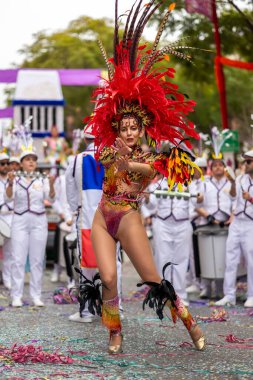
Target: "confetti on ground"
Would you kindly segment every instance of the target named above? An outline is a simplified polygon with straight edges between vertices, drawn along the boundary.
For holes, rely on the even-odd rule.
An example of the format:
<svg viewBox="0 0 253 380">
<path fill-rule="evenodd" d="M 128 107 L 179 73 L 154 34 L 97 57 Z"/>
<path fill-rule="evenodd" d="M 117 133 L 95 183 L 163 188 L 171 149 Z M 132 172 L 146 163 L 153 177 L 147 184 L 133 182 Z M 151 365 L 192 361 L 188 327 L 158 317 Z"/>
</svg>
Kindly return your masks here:
<svg viewBox="0 0 253 380">
<path fill-rule="evenodd" d="M 90 380 L 96 379 L 109 380 L 147 380 L 172 378 L 176 380 L 194 379 L 199 380 L 247 380 L 253 378 L 253 330 L 251 310 L 246 310 L 241 304 L 228 310 L 215 308 L 211 310 L 205 302 L 193 298 L 189 308 L 194 315 L 201 315 L 199 321 L 207 339 L 206 351 L 200 352 L 195 350 L 190 337 L 182 323 L 173 324 L 168 317 L 160 322 L 152 310 L 142 311 L 142 300 L 144 294 L 134 292 L 138 277 L 133 277 L 133 273 L 127 265 L 123 270 L 123 294 L 130 295 L 123 303 L 124 309 L 123 331 L 124 337 L 122 355 L 111 356 L 107 353 L 108 335 L 97 317 L 92 323 L 73 323 L 68 320 L 68 316 L 78 311 L 78 304 L 53 304 L 54 285 L 50 281 L 50 272 L 46 277 L 43 299 L 46 304 L 45 308 L 30 307 L 29 288 L 25 286 L 26 307 L 15 309 L 9 306 L 8 294 L 5 294 L 6 299 L 0 300 L 0 307 L 4 308 L 0 314 L 0 379 L 24 380 L 22 379 L 45 380 L 81 379 Z M 224 323 L 204 323 L 208 321 L 217 322 L 221 321 Z M 59 283 L 59 287 L 65 284 Z"/>
</svg>

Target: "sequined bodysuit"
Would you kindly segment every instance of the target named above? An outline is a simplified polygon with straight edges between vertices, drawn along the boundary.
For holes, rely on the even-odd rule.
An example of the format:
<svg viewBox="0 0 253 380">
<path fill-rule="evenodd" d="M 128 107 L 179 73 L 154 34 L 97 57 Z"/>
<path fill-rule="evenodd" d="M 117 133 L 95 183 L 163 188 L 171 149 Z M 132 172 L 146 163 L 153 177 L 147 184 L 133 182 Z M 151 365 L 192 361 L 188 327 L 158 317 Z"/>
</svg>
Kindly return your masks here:
<svg viewBox="0 0 253 380">
<path fill-rule="evenodd" d="M 121 220 L 124 215 L 132 211 L 138 211 L 141 198 L 144 190 L 157 173 L 155 169 L 152 176 L 148 177 L 140 173 L 127 171 L 118 171 L 115 161 L 115 151 L 111 147 L 102 149 L 99 160 L 103 165 L 105 169 L 105 175 L 103 185 L 103 194 L 99 206 L 99 210 L 104 217 L 108 231 L 113 238 L 116 238 L 117 231 Z M 166 157 L 166 154 L 158 154 L 149 152 L 145 154 L 140 147 L 136 145 L 128 159 L 134 162 L 147 164 L 153 167 L 153 163 L 157 160 L 161 160 Z"/>
</svg>

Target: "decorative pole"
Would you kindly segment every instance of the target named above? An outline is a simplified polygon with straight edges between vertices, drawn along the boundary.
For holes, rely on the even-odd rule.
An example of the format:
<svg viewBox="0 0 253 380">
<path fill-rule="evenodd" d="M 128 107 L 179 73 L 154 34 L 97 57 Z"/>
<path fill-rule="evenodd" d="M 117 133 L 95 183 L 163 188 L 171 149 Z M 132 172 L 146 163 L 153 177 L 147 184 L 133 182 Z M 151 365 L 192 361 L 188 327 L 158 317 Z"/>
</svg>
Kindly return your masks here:
<svg viewBox="0 0 253 380">
<path fill-rule="evenodd" d="M 216 0 L 211 0 L 212 4 L 213 16 L 213 21 L 215 33 L 214 32 L 216 48 L 215 69 L 217 83 L 220 99 L 220 105 L 222 120 L 222 125 L 223 129 L 228 129 L 228 116 L 227 111 L 226 92 L 225 79 L 223 69 L 223 67 L 220 60 L 222 56 L 221 51 L 221 45 L 219 31 L 219 27 L 217 14 L 216 9 Z"/>
</svg>

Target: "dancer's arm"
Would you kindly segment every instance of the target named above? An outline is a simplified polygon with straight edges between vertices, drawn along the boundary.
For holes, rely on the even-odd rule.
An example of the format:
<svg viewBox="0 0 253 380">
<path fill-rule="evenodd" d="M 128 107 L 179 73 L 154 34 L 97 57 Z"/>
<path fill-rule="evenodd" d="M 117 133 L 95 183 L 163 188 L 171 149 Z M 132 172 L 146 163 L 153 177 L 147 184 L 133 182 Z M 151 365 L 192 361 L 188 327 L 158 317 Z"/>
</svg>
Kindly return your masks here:
<svg viewBox="0 0 253 380">
<path fill-rule="evenodd" d="M 135 172 L 140 173 L 145 176 L 153 178 L 156 173 L 149 163 L 142 163 L 131 161 L 129 161 L 129 157 L 127 156 L 121 156 L 117 158 L 116 163 L 119 171 L 126 170 L 131 172 Z"/>
</svg>

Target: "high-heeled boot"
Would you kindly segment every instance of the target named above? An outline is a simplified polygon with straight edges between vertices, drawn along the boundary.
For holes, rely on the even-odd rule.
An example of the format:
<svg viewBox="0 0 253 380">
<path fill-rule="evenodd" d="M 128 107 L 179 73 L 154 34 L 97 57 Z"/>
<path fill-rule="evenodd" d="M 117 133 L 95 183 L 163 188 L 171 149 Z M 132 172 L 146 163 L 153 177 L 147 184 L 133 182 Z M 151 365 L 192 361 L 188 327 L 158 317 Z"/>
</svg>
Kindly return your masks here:
<svg viewBox="0 0 253 380">
<path fill-rule="evenodd" d="M 172 305 L 171 301 L 167 301 L 166 305 L 170 308 L 171 313 L 173 322 L 176 323 L 177 318 L 181 319 L 181 320 L 187 329 L 191 337 L 195 347 L 198 350 L 203 350 L 205 347 L 205 338 L 203 333 L 192 316 L 188 309 L 184 304 L 181 298 L 177 295 L 175 300 L 174 301 L 174 305 Z"/>
<path fill-rule="evenodd" d="M 118 354 L 122 352 L 122 345 L 123 337 L 121 331 L 122 327 L 120 319 L 119 308 L 119 300 L 118 296 L 117 296 L 110 300 L 103 300 L 102 309 L 102 322 L 108 329 L 110 333 L 109 343 L 108 350 L 109 354 Z M 121 340 L 120 344 L 113 345 L 112 342 L 112 338 L 115 336 L 120 336 Z"/>
<path fill-rule="evenodd" d="M 199 326 L 198 326 L 190 313 L 183 303 L 183 302 L 180 298 L 176 293 L 172 285 L 169 281 L 165 279 L 165 271 L 167 267 L 171 265 L 171 263 L 167 263 L 163 268 L 163 278 L 160 283 L 146 281 L 140 284 L 136 284 L 139 286 L 145 284 L 151 287 L 147 294 L 143 302 L 143 310 L 146 304 L 147 305 L 155 310 L 158 316 L 161 321 L 164 317 L 163 310 L 165 305 L 169 307 L 171 312 L 172 318 L 174 323 L 176 323 L 177 317 L 180 318 L 186 327 L 192 339 L 196 349 L 201 350 L 205 349 L 205 339 L 203 334 Z"/>
</svg>

